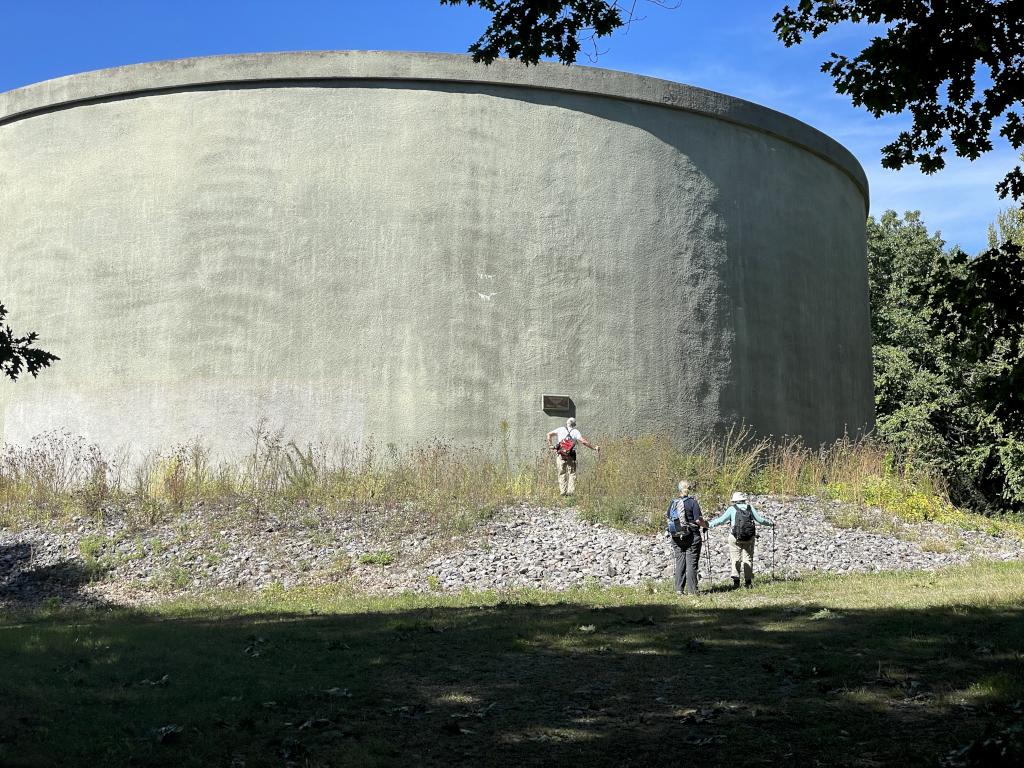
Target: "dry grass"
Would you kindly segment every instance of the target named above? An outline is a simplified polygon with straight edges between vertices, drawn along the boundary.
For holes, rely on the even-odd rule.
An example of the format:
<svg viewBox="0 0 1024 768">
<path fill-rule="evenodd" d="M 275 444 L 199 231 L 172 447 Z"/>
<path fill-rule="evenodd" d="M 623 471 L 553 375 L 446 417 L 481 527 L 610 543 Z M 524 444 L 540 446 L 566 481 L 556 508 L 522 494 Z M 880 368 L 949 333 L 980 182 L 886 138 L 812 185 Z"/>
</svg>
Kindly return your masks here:
<svg viewBox="0 0 1024 768">
<path fill-rule="evenodd" d="M 524 461 L 511 461 L 504 428 L 497 448 L 463 447 L 440 441 L 404 449 L 391 445 L 332 446 L 300 443 L 261 424 L 251 429 L 249 450 L 240 462 L 217 461 L 198 441 L 179 445 L 130 462 L 123 456 L 108 456 L 81 438 L 60 431 L 41 434 L 27 446 L 4 446 L 0 454 L 0 525 L 15 526 L 29 520 L 67 520 L 76 515 L 99 516 L 113 508 L 142 528 L 200 505 L 230 508 L 255 521 L 300 503 L 332 513 L 373 510 L 381 520 L 456 534 L 505 506 L 523 503 L 548 507 L 558 503 L 553 461 L 548 451 Z M 587 519 L 638 531 L 661 528 L 663 511 L 680 478 L 690 479 L 707 511 L 720 510 L 734 490 L 782 496 L 819 496 L 846 502 L 856 511 L 851 526 L 874 515 L 887 523 L 933 521 L 1015 535 L 1024 535 L 1024 525 L 1013 519 L 982 518 L 952 507 L 937 479 L 917 466 L 897 466 L 887 445 L 873 440 L 843 440 L 814 451 L 796 440 L 754 439 L 748 431 L 740 430 L 681 448 L 660 435 L 602 441 L 600 459 L 589 453 L 581 460 L 581 476 L 574 504 Z"/>
</svg>

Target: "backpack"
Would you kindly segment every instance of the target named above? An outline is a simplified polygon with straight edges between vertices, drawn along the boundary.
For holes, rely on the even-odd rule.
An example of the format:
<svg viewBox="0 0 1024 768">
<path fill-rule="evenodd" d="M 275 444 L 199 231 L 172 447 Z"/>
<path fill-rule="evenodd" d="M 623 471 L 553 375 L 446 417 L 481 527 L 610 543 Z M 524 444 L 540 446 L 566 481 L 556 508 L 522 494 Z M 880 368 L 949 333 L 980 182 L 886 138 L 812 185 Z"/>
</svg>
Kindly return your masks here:
<svg viewBox="0 0 1024 768">
<path fill-rule="evenodd" d="M 571 430 L 569 430 L 566 437 L 559 442 L 556 448 L 556 451 L 558 455 L 567 460 L 571 460 L 575 459 L 575 452 L 576 440 L 571 437 Z"/>
<path fill-rule="evenodd" d="M 752 511 L 749 505 L 742 507 L 734 505 L 733 507 L 735 511 L 734 522 L 732 533 L 737 542 L 746 542 L 754 539 L 756 531 Z"/>
<path fill-rule="evenodd" d="M 685 498 L 674 498 L 671 503 L 666 513 L 668 524 L 667 528 L 670 536 L 683 536 L 689 533 L 689 527 L 686 521 L 685 514 Z"/>
</svg>

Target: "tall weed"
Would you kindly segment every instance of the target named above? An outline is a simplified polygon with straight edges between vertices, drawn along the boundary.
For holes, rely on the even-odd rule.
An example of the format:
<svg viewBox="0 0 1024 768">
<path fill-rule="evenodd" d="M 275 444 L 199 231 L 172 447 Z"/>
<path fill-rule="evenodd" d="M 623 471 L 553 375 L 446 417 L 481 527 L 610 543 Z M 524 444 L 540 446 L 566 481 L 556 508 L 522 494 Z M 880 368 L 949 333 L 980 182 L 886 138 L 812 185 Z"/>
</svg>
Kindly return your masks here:
<svg viewBox="0 0 1024 768">
<path fill-rule="evenodd" d="M 553 457 L 548 450 L 522 461 L 511 460 L 507 428 L 500 431 L 493 447 L 465 446 L 440 440 L 403 449 L 390 443 L 382 449 L 370 439 L 360 445 L 303 444 L 261 421 L 251 429 L 248 453 L 238 462 L 217 462 L 198 440 L 127 463 L 122 457 L 107 460 L 96 446 L 65 432 L 45 433 L 23 448 L 7 445 L 0 449 L 0 519 L 12 521 L 41 516 L 57 517 L 71 513 L 96 515 L 113 505 L 125 510 L 130 521 L 147 526 L 201 504 L 228 507 L 241 511 L 256 525 L 268 514 L 296 501 L 332 512 L 372 512 L 382 525 L 401 524 L 457 533 L 504 508 L 521 503 L 551 507 L 559 502 Z M 575 503 L 585 519 L 635 530 L 658 530 L 663 524 L 663 513 L 681 478 L 689 480 L 708 514 L 723 509 L 733 491 L 788 496 L 821 496 L 854 505 L 877 508 L 908 522 L 929 520 L 1024 535 L 1024 526 L 1014 519 L 992 520 L 957 510 L 949 503 L 941 482 L 918 465 L 896 461 L 893 451 L 881 441 L 844 439 L 815 450 L 795 439 L 771 440 L 755 437 L 748 429 L 738 428 L 724 435 L 679 446 L 663 436 L 651 435 L 602 441 L 602 453 L 583 456 Z"/>
</svg>

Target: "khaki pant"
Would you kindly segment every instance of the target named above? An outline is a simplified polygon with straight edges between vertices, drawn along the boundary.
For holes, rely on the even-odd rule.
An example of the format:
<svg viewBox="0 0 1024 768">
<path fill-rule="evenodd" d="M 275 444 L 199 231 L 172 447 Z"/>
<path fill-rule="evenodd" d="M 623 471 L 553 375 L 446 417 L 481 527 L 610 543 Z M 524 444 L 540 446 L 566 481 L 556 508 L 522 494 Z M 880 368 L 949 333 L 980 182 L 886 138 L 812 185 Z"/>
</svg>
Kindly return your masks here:
<svg viewBox="0 0 1024 768">
<path fill-rule="evenodd" d="M 559 490 L 561 495 L 572 495 L 575 491 L 577 464 L 575 460 L 566 460 L 560 455 L 556 454 L 556 462 L 558 473 Z"/>
<path fill-rule="evenodd" d="M 731 532 L 729 538 L 729 547 L 732 564 L 732 578 L 738 580 L 741 575 L 745 583 L 751 582 L 753 578 L 754 549 L 755 539 L 753 538 L 745 542 L 738 542 Z"/>
</svg>

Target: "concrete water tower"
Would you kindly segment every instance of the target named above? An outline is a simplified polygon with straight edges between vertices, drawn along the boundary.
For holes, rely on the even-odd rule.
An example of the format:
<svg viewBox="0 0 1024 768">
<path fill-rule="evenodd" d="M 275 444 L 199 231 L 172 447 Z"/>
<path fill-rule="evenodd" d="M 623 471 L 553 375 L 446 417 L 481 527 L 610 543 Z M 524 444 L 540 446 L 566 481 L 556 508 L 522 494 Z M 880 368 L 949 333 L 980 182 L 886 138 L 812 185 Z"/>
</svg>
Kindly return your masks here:
<svg viewBox="0 0 1024 768">
<path fill-rule="evenodd" d="M 0 295 L 21 327 L 37 329 L 62 361 L 39 378 L 0 388 L 0 426 L 6 441 L 21 442 L 48 428 L 63 427 L 109 446 L 166 447 L 195 436 L 224 448 L 262 416 L 300 436 L 410 443 L 441 437 L 482 442 L 507 420 L 513 446 L 535 451 L 554 419 L 542 410 L 542 394 L 569 398 L 588 434 L 668 433 L 685 442 L 742 421 L 764 434 L 800 434 L 813 444 L 870 426 L 873 409 L 865 245 L 867 179 L 854 157 L 829 137 L 783 114 L 714 92 L 619 72 L 544 64 L 531 68 L 502 60 L 487 68 L 460 56 L 371 52 L 228 56 L 138 65 L 67 77 L 0 94 Z"/>
</svg>

